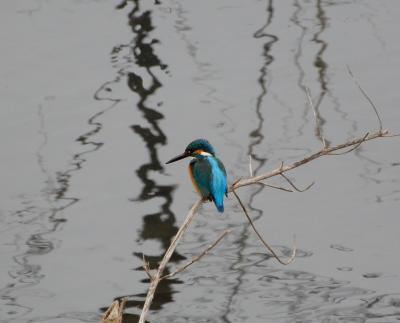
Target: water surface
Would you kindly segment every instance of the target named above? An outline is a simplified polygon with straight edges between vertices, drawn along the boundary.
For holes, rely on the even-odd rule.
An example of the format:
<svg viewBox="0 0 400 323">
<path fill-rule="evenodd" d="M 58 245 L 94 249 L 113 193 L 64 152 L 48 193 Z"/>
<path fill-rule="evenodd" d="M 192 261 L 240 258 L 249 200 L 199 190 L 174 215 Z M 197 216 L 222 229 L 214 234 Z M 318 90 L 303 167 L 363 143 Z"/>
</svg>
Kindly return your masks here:
<svg viewBox="0 0 400 323">
<path fill-rule="evenodd" d="M 143 253 L 154 268 L 158 263 L 196 196 L 187 177 L 186 162 L 165 166 L 165 161 L 181 152 L 189 141 L 202 136 L 210 139 L 225 164 L 231 181 L 248 174 L 248 158 L 251 154 L 256 175 L 276 167 L 280 162 L 291 163 L 321 148 L 322 136 L 332 145 L 379 128 L 375 114 L 346 71 L 347 64 L 378 107 L 385 127 L 399 132 L 399 48 L 398 36 L 400 5 L 397 1 L 242 1 L 124 1 L 118 4 L 105 1 L 3 1 L 0 5 L 2 55 L 0 62 L 1 127 L 0 282 L 0 322 L 94 322 L 115 298 L 128 297 L 125 322 L 136 322 L 147 291 L 148 279 L 141 269 Z M 398 139 L 385 139 L 365 144 L 350 155 L 323 158 L 287 174 L 301 188 L 315 181 L 313 188 L 303 193 L 287 193 L 256 185 L 239 191 L 258 227 L 274 248 L 287 255 L 295 233 L 299 250 L 296 261 L 285 268 L 267 256 L 232 197 L 228 198 L 224 215 L 217 214 L 212 205 L 204 205 L 172 259 L 168 272 L 202 251 L 224 228 L 234 229 L 209 255 L 181 275 L 161 283 L 148 318 L 150 322 L 395 322 L 400 320 L 399 245 L 400 157 Z M 314 116 L 306 102 L 306 88 L 311 91 L 321 129 L 316 129 Z M 270 184 L 287 185 L 282 179 L 271 179 Z"/>
</svg>

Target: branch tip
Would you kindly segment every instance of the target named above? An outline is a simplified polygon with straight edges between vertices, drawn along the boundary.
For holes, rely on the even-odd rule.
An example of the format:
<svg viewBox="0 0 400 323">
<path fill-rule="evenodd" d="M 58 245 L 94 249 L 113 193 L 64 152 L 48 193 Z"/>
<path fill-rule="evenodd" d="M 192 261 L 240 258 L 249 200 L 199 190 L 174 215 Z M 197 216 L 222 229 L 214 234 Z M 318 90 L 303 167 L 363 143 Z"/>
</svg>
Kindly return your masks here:
<svg viewBox="0 0 400 323">
<path fill-rule="evenodd" d="M 378 120 L 379 125 L 379 129 L 382 133 L 383 129 L 383 126 L 382 121 L 378 112 L 378 110 L 371 98 L 368 95 L 364 90 L 359 83 L 357 79 L 354 75 L 352 71 L 349 66 L 350 65 L 346 65 L 347 70 L 349 74 L 353 81 L 359 89 L 360 91 L 369 103 L 373 109 L 375 113 Z"/>
<path fill-rule="evenodd" d="M 311 107 L 315 118 L 316 124 L 316 134 L 322 142 L 324 150 L 328 148 L 328 144 L 324 136 L 323 137 L 323 132 L 321 126 L 321 120 L 319 114 L 316 109 L 311 96 L 311 93 L 308 87 L 306 87 L 306 94 L 309 106 Z"/>
</svg>

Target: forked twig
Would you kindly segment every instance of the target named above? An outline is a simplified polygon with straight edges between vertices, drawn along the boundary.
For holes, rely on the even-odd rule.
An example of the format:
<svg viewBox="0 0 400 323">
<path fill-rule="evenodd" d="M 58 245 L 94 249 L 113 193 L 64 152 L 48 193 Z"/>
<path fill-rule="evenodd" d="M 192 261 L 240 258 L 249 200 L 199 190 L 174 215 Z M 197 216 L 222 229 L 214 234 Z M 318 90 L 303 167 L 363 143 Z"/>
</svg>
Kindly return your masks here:
<svg viewBox="0 0 400 323">
<path fill-rule="evenodd" d="M 334 146 L 330 146 L 322 149 L 291 164 L 284 166 L 283 161 L 279 167 L 269 172 L 259 175 L 248 178 L 241 178 L 229 187 L 228 191 L 232 192 L 231 191 L 240 187 L 251 185 L 260 182 L 264 180 L 281 174 L 298 167 L 303 165 L 323 156 L 330 155 L 334 152 L 342 150 L 342 149 L 351 147 L 352 148 L 365 142 L 379 138 L 390 137 L 388 130 L 380 130 L 376 132 L 371 133 L 367 136 L 360 137 L 352 140 L 345 143 Z"/>
<path fill-rule="evenodd" d="M 276 189 L 281 190 L 288 192 L 293 192 L 293 190 L 292 190 L 278 186 L 273 185 L 264 183 L 265 182 L 259 182 L 259 184 L 265 186 Z"/>
<path fill-rule="evenodd" d="M 297 188 L 293 182 L 285 175 L 282 173 L 278 174 L 285 179 L 297 192 L 304 192 L 311 188 L 315 183 L 316 182 L 313 182 L 306 187 L 307 188 L 301 189 Z"/>
<path fill-rule="evenodd" d="M 240 198 L 234 189 L 232 189 L 232 192 L 238 201 L 245 215 L 254 231 L 259 239 L 276 260 L 283 265 L 287 265 L 291 263 L 295 258 L 296 254 L 296 250 L 295 240 L 294 242 L 291 256 L 289 257 L 287 261 L 282 260 L 263 238 L 256 228 L 245 207 Z"/>
<path fill-rule="evenodd" d="M 352 79 L 355 83 L 363 95 L 365 97 L 372 107 L 375 113 L 379 123 L 379 130 L 381 131 L 383 130 L 383 126 L 382 121 L 379 114 L 377 109 L 375 105 L 371 99 L 368 95 L 363 89 L 356 78 L 353 74 L 352 71 L 348 65 L 346 65 L 347 69 L 348 72 Z"/>
<path fill-rule="evenodd" d="M 212 249 L 228 234 L 232 231 L 231 230 L 227 229 L 210 245 L 200 254 L 192 258 L 193 259 L 184 265 L 185 266 L 180 267 L 175 271 L 171 273 L 161 277 L 160 280 L 168 278 L 170 278 L 183 271 L 191 265 L 196 262 L 200 260 L 203 256 L 207 255 L 210 251 Z"/>
<path fill-rule="evenodd" d="M 346 151 L 337 153 L 330 153 L 327 155 L 343 155 L 351 152 L 358 148 L 365 140 L 368 137 L 369 133 L 368 131 L 365 136 L 364 136 L 362 141 L 361 141 L 350 149 Z"/>
</svg>

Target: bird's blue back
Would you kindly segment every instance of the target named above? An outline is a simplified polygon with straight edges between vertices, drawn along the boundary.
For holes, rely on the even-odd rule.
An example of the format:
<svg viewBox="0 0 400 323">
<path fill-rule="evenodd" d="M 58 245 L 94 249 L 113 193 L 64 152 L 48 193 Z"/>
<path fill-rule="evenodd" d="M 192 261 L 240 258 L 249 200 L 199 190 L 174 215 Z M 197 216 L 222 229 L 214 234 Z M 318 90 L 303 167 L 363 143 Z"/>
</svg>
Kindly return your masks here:
<svg viewBox="0 0 400 323">
<path fill-rule="evenodd" d="M 222 162 L 213 156 L 200 156 L 195 157 L 190 164 L 190 171 L 193 181 L 202 197 L 210 199 L 214 202 L 219 212 L 224 212 L 223 198 L 227 193 L 227 183 L 226 172 Z"/>
</svg>

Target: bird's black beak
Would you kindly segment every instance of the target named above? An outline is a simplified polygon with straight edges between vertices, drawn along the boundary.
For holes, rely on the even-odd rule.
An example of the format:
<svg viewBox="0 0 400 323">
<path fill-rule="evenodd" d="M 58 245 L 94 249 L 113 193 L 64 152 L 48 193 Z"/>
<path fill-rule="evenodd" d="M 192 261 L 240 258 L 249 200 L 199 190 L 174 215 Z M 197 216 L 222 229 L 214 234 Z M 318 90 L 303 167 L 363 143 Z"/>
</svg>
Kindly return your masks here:
<svg viewBox="0 0 400 323">
<path fill-rule="evenodd" d="M 183 159 L 190 156 L 190 154 L 186 152 L 184 152 L 184 153 L 177 156 L 166 162 L 166 164 L 172 163 L 179 160 Z"/>
</svg>

